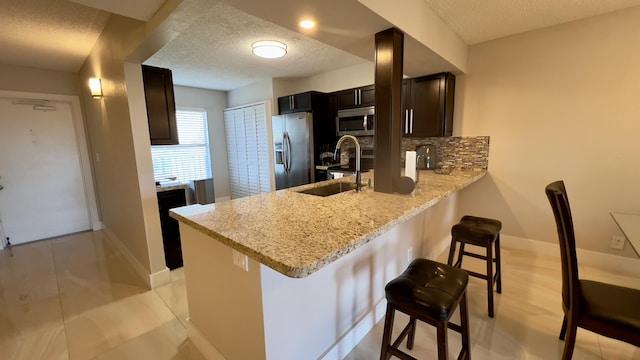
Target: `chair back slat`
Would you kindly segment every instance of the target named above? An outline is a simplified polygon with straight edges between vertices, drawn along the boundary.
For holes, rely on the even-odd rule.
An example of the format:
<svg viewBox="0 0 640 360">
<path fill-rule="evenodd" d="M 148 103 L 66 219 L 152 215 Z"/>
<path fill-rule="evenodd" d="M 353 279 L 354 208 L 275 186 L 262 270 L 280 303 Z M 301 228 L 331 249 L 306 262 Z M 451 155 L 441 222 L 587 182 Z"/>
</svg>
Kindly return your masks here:
<svg viewBox="0 0 640 360">
<path fill-rule="evenodd" d="M 575 238 L 572 217 L 568 198 L 564 184 L 562 180 L 550 184 L 544 189 L 551 205 L 556 222 L 561 256 L 562 270 L 562 294 L 564 306 L 568 310 L 572 310 L 575 301 L 579 298 L 579 293 L 578 266 L 577 262 Z"/>
</svg>

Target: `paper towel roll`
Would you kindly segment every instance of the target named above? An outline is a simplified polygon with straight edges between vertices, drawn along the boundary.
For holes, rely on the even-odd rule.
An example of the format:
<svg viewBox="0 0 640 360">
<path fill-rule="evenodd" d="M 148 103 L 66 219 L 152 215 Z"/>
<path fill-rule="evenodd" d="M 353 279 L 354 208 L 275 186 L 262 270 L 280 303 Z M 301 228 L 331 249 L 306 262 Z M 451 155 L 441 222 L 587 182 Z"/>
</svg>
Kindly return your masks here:
<svg viewBox="0 0 640 360">
<path fill-rule="evenodd" d="M 411 178 L 415 183 L 416 177 L 416 151 L 406 151 L 405 158 L 405 176 Z"/>
</svg>

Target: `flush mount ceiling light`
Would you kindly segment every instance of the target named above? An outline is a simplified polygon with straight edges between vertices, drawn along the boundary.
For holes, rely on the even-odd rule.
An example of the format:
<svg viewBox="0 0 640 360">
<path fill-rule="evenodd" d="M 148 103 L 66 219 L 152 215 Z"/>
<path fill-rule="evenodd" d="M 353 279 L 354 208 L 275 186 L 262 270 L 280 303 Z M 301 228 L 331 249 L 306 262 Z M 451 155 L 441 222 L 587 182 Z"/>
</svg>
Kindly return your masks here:
<svg viewBox="0 0 640 360">
<path fill-rule="evenodd" d="M 254 54 L 260 57 L 267 58 L 278 58 L 284 56 L 287 52 L 287 46 L 283 43 L 276 41 L 257 41 L 252 44 L 252 50 Z"/>
<path fill-rule="evenodd" d="M 304 28 L 305 29 L 311 29 L 315 27 L 315 22 L 312 20 L 304 20 L 299 23 L 300 27 Z"/>
</svg>

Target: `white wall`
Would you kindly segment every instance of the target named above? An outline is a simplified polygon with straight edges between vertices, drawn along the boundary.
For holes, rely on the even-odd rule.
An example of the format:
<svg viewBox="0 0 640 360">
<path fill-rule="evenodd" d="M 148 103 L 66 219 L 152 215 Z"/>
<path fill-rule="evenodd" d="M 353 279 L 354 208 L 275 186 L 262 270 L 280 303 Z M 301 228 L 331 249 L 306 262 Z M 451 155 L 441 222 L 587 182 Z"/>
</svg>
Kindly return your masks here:
<svg viewBox="0 0 640 360">
<path fill-rule="evenodd" d="M 177 107 L 183 107 L 202 108 L 206 109 L 207 113 L 210 147 L 210 156 L 212 164 L 212 171 L 214 179 L 214 189 L 216 202 L 230 199 L 230 187 L 224 124 L 223 111 L 226 107 L 227 101 L 227 92 L 180 86 L 174 86 L 174 94 Z"/>
<path fill-rule="evenodd" d="M 254 103 L 266 100 L 271 100 L 272 102 L 274 98 L 273 83 L 272 79 L 268 79 L 268 80 L 256 82 L 247 86 L 229 91 L 227 95 L 227 108 L 235 107 Z"/>
<path fill-rule="evenodd" d="M 426 1 L 417 0 L 390 1 L 386 0 L 357 0 L 401 30 L 440 56 L 458 69 L 464 73 L 467 69 L 467 55 L 468 47 L 461 39 L 431 8 Z"/>
<path fill-rule="evenodd" d="M 282 80 L 280 79 L 274 80 L 274 97 L 277 98 L 283 96 L 309 91 L 331 92 L 356 87 L 370 85 L 375 81 L 374 76 L 375 64 L 371 62 L 365 61 L 363 63 L 340 69 L 304 78 L 293 80 Z"/>
<path fill-rule="evenodd" d="M 31 92 L 66 95 L 80 95 L 80 83 L 78 74 L 56 71 L 0 64 L 0 90 L 5 90 Z"/>
<path fill-rule="evenodd" d="M 628 245 L 624 252 L 610 249 L 611 235 L 622 235 L 609 215 L 611 211 L 640 213 L 640 167 L 637 160 L 640 155 L 640 108 L 638 100 L 640 77 L 640 48 L 637 44 L 640 31 L 640 7 L 488 42 L 470 47 L 467 75 L 458 77 L 456 120 L 456 135 L 491 135 L 489 175 L 477 184 L 461 192 L 461 208 L 463 212 L 502 219 L 505 234 L 554 243 L 557 239 L 555 223 L 543 188 L 556 179 L 564 179 L 571 203 L 579 248 L 633 257 Z"/>
<path fill-rule="evenodd" d="M 169 271 L 165 264 L 164 253 L 151 156 L 149 134 L 141 70 L 138 62 L 125 62 L 130 54 L 138 47 L 177 4 L 179 0 L 168 0 L 148 23 L 116 15 L 112 15 L 80 71 L 80 83 L 87 84 L 90 77 L 102 78 L 104 98 L 99 100 L 92 99 L 86 86 L 82 86 L 81 90 L 93 162 L 93 167 L 103 223 L 108 234 L 139 275 L 143 277 L 151 288 L 170 281 Z"/>
</svg>

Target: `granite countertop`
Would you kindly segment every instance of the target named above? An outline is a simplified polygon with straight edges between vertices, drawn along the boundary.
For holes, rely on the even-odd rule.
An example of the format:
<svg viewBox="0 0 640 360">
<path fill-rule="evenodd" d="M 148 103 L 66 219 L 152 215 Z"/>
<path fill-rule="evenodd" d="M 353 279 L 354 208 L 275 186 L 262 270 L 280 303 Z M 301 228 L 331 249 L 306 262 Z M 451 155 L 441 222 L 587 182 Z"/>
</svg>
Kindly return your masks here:
<svg viewBox="0 0 640 360">
<path fill-rule="evenodd" d="M 326 197 L 303 194 L 298 191 L 321 186 L 336 182 L 353 182 L 353 176 L 321 182 L 215 204 L 201 205 L 197 204 L 170 210 L 172 217 L 285 275 L 294 278 L 303 278 L 322 268 L 377 237 L 394 226 L 407 220 L 441 200 L 485 176 L 486 171 L 455 171 L 448 175 L 436 174 L 432 171 L 421 170 L 418 183 L 412 194 L 405 195 L 374 192 L 372 187 L 364 186 L 361 192 L 349 191 Z M 364 185 L 370 178 L 373 182 L 373 171 L 362 176 Z"/>
<path fill-rule="evenodd" d="M 182 183 L 177 183 L 165 185 L 164 184 L 158 185 L 156 185 L 156 192 L 161 192 L 173 190 L 183 190 L 188 188 L 188 183 L 184 182 Z"/>
</svg>

